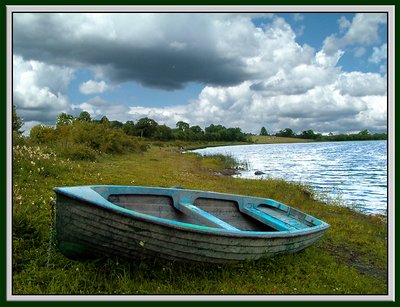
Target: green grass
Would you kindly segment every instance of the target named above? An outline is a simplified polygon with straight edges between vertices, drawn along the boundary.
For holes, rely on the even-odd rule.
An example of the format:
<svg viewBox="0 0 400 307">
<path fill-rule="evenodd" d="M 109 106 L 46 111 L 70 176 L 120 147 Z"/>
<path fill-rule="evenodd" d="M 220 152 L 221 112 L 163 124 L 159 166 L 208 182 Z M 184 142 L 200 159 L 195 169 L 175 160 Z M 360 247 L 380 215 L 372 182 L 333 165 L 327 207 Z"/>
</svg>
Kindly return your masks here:
<svg viewBox="0 0 400 307">
<path fill-rule="evenodd" d="M 314 142 L 315 140 L 308 139 L 292 138 L 285 137 L 267 136 L 252 136 L 251 138 L 252 142 L 256 143 L 257 144 L 270 144 L 289 143 L 299 143 L 310 142 Z"/>
<path fill-rule="evenodd" d="M 224 176 L 216 176 L 225 166 L 220 160 L 210 157 L 203 157 L 193 154 L 179 154 L 179 147 L 157 144 L 144 153 L 102 156 L 97 162 L 65 160 L 42 148 L 14 148 L 13 181 L 13 294 L 230 294 L 387 294 L 387 222 L 382 216 L 366 216 L 344 207 L 325 204 L 314 200 L 313 192 L 306 186 L 273 179 L 259 180 L 240 179 Z M 51 216 L 50 202 L 54 195 L 52 188 L 56 186 L 81 185 L 86 184 L 109 184 L 157 186 L 162 187 L 181 186 L 187 188 L 272 198 L 297 208 L 328 222 L 331 227 L 322 241 L 299 253 L 233 265 L 185 264 L 160 260 L 129 262 L 117 258 L 81 261 L 67 259 L 53 247 L 48 258 Z"/>
</svg>

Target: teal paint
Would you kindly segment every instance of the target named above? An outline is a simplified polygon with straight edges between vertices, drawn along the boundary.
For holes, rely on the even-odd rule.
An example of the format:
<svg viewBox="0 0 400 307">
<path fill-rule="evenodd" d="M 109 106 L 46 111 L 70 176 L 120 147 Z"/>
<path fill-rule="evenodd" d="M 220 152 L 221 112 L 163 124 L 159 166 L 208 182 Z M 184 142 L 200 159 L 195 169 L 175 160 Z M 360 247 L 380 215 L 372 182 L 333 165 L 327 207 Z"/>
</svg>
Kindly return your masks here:
<svg viewBox="0 0 400 307">
<path fill-rule="evenodd" d="M 100 255 L 115 255 L 128 258 L 147 256 L 188 261 L 214 262 L 221 263 L 260 259 L 262 257 L 297 251 L 307 247 L 320 239 L 329 227 L 327 223 L 307 214 L 271 199 L 186 189 L 130 186 L 76 186 L 54 188 L 57 198 L 57 217 L 56 224 L 60 250 L 69 255 L 88 251 Z M 229 214 L 229 207 L 222 207 L 227 214 L 221 214 L 218 207 L 200 207 L 193 204 L 199 199 L 205 199 L 211 201 L 225 201 L 238 212 L 234 214 Z M 126 208 L 108 200 L 111 195 L 142 197 L 136 207 Z M 167 202 L 163 201 L 154 205 L 141 204 L 140 201 L 151 196 L 154 201 L 159 196 L 166 197 Z M 253 224 L 272 226 L 276 231 L 264 231 L 242 228 Z M 165 216 L 156 216 L 157 206 L 164 207 Z M 243 218 L 247 223 L 241 223 Z"/>
</svg>

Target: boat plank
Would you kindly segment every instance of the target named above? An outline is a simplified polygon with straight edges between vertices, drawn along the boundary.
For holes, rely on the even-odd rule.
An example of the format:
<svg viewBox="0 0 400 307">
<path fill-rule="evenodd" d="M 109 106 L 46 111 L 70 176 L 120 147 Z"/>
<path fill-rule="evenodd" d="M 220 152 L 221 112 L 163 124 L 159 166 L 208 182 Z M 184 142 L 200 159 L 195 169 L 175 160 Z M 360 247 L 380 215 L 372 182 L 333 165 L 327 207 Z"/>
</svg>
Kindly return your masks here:
<svg viewBox="0 0 400 307">
<path fill-rule="evenodd" d="M 294 242 L 285 246 L 282 242 L 273 248 L 269 248 L 267 244 L 251 253 L 244 248 L 240 251 L 231 244 L 227 244 L 225 249 L 219 252 L 211 249 L 206 245 L 201 248 L 195 243 L 196 238 L 193 238 L 193 245 L 188 247 L 187 240 L 178 239 L 179 243 L 173 242 L 171 235 L 163 230 L 160 231 L 158 236 L 163 237 L 163 240 L 153 234 L 158 232 L 148 232 L 148 238 L 143 231 L 138 237 L 136 232 L 132 234 L 137 236 L 133 239 L 126 235 L 126 229 L 118 229 L 119 223 L 107 225 L 107 219 L 101 218 L 93 219 L 92 225 L 89 223 L 78 223 L 79 219 L 73 219 L 74 223 L 68 223 L 64 229 L 70 238 L 70 235 L 77 232 L 80 237 L 84 232 L 87 238 L 91 243 L 98 242 L 105 247 L 104 253 L 111 250 L 123 254 L 125 249 L 132 249 L 136 254 L 138 249 L 142 251 L 141 241 L 146 246 L 146 250 L 154 249 L 152 253 L 159 253 L 159 246 L 163 246 L 163 252 L 171 255 L 175 255 L 184 253 L 187 259 L 191 253 L 190 259 L 194 261 L 199 261 L 204 260 L 206 256 L 209 262 L 211 261 L 210 254 L 213 255 L 214 261 L 219 262 L 223 259 L 231 259 L 232 261 L 240 259 L 256 259 L 268 255 L 275 255 L 283 252 L 287 252 L 291 248 L 294 252 L 306 242 Z M 269 249 L 269 253 L 266 253 L 266 249 Z M 146 253 L 140 256 L 145 256 Z"/>
<path fill-rule="evenodd" d="M 57 198 L 56 217 L 56 232 L 59 249 L 67 256 L 89 255 L 98 257 L 115 256 L 131 259 L 160 257 L 166 259 L 194 262 L 229 263 L 259 259 L 299 251 L 313 244 L 323 236 L 329 225 L 315 218 L 288 206 L 266 199 L 202 191 L 144 187 L 112 186 L 82 186 L 78 187 L 55 188 Z M 290 225 L 285 228 L 266 225 L 267 216 L 269 220 L 277 219 L 282 225 Z M 256 216 L 249 216 L 240 210 L 249 204 Z"/>
<path fill-rule="evenodd" d="M 175 204 L 175 207 L 183 213 L 193 218 L 198 221 L 198 224 L 206 225 L 207 226 L 220 228 L 228 230 L 236 231 L 240 231 L 240 230 L 225 222 L 211 214 L 191 204 L 189 204 L 182 202 L 178 202 L 180 203 Z"/>
</svg>

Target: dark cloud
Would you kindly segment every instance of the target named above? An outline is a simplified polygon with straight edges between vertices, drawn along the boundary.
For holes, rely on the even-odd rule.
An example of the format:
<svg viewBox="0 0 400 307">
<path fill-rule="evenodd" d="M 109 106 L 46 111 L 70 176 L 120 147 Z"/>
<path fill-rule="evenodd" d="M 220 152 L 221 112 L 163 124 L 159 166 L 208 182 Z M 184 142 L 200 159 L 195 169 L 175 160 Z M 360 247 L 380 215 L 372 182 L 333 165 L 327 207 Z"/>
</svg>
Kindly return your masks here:
<svg viewBox="0 0 400 307">
<path fill-rule="evenodd" d="M 37 108 L 33 109 L 21 108 L 17 108 L 18 115 L 22 118 L 23 122 L 37 121 L 42 123 L 51 124 L 55 124 L 55 120 L 60 113 L 59 110 L 50 110 L 43 108 L 44 109 Z"/>
<path fill-rule="evenodd" d="M 335 43 L 339 38 L 331 36 L 326 39 L 322 50 L 317 51 L 306 45 L 301 46 L 296 43 L 296 35 L 284 20 L 276 16 L 263 28 L 256 28 L 247 15 L 237 14 L 81 14 L 74 13 L 60 14 L 30 14 L 14 13 L 13 18 L 13 58 L 14 102 L 22 116 L 31 121 L 47 121 L 61 113 L 87 111 L 94 117 L 101 115 L 122 121 L 136 119 L 147 116 L 173 127 L 177 121 L 182 120 L 205 127 L 212 123 L 220 123 L 226 126 L 240 126 L 244 131 L 258 132 L 262 125 L 272 132 L 289 127 L 296 131 L 312 129 L 319 132 L 341 132 L 366 129 L 385 129 L 387 115 L 386 76 L 358 72 L 344 73 L 337 64 L 344 51 Z M 98 96 L 72 105 L 68 100 L 68 88 L 75 72 L 81 68 L 94 71 L 94 79 L 81 84 L 81 92 L 88 94 L 102 93 L 108 89 L 117 89 L 120 82 L 135 81 L 145 86 L 168 90 L 180 89 L 190 82 L 206 84 L 199 97 L 186 105 L 151 108 L 144 106 L 128 106 L 104 100 Z M 382 24 L 381 16 L 358 16 L 345 30 L 340 39 L 348 46 L 364 45 L 369 32 L 376 33 L 377 25 Z M 382 61 L 383 46 L 372 60 L 378 63 Z"/>
<path fill-rule="evenodd" d="M 180 53 L 171 51 L 167 52 L 160 50 L 148 49 L 150 50 L 132 50 L 115 54 L 117 60 L 110 64 L 105 68 L 107 76 L 111 77 L 116 82 L 121 82 L 134 80 L 146 86 L 160 88 L 167 90 L 171 90 L 183 88 L 187 82 L 196 82 L 224 86 L 234 85 L 254 76 L 245 72 L 243 63 L 239 60 L 228 60 L 219 58 L 216 54 L 204 54 L 193 52 Z"/>
<path fill-rule="evenodd" d="M 104 72 L 111 81 L 117 83 L 132 80 L 136 81 L 145 86 L 171 90 L 183 88 L 187 82 L 195 82 L 223 86 L 227 86 L 237 84 L 247 79 L 255 78 L 258 73 L 247 71 L 245 61 L 239 57 L 227 56 L 223 49 L 218 47 L 219 41 L 224 37 L 216 38 L 213 33 L 205 35 L 200 27 L 204 26 L 206 32 L 211 27 L 212 23 L 205 25 L 204 21 L 186 25 L 187 19 L 179 17 L 169 19 L 169 27 L 187 26 L 187 32 L 169 33 L 169 29 L 161 28 L 164 24 L 154 19 L 153 24 L 142 25 L 143 31 L 139 37 L 135 34 L 122 36 L 120 31 L 135 32 L 135 18 L 138 14 L 130 14 L 131 20 L 130 28 L 123 22 L 119 22 L 117 18 L 113 18 L 109 29 L 105 28 L 106 33 L 101 33 L 92 21 L 96 16 L 89 18 L 85 15 L 77 14 L 71 14 L 67 16 L 54 14 L 29 14 L 15 13 L 14 17 L 13 30 L 13 51 L 27 60 L 31 59 L 55 65 L 73 66 L 78 67 L 83 66 L 96 67 Z M 153 42 L 151 37 L 158 37 Z M 159 33 L 160 39 L 154 31 Z M 98 16 L 100 22 L 102 17 Z M 72 20 L 67 19 L 73 16 Z"/>
</svg>

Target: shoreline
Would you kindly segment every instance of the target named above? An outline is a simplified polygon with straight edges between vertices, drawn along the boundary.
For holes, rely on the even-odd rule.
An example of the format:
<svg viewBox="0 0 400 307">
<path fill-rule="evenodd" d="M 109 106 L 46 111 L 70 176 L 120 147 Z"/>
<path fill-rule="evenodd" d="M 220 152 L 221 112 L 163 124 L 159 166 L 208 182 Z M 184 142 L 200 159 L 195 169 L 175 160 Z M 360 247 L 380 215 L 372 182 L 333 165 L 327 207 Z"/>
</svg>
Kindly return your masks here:
<svg viewBox="0 0 400 307">
<path fill-rule="evenodd" d="M 335 140 L 329 141 L 331 140 L 312 140 L 292 138 L 283 138 L 281 137 L 279 141 L 275 142 L 215 142 L 203 143 L 196 145 L 191 142 L 185 142 L 189 144 L 183 151 L 192 151 L 200 149 L 210 148 L 217 147 L 234 146 L 249 145 L 264 145 L 262 144 L 269 145 L 280 144 L 285 145 L 283 144 L 317 143 L 333 143 L 356 142 L 360 142 L 383 141 L 389 141 L 387 140 L 340 140 L 342 141 Z"/>
<path fill-rule="evenodd" d="M 213 155 L 230 157 L 229 158 L 236 163 L 233 167 L 228 167 L 221 171 L 215 173 L 216 176 L 228 176 L 240 179 L 263 180 L 273 179 L 276 180 L 284 180 L 288 182 L 301 184 L 301 181 L 289 181 L 285 179 L 263 176 L 267 174 L 261 169 L 254 169 L 246 168 L 247 165 L 236 159 L 232 154 L 220 153 L 199 153 L 192 151 L 189 152 L 199 155 L 202 157 L 213 157 Z M 387 217 L 388 208 L 388 200 L 385 208 L 381 206 L 375 207 L 371 207 L 371 204 L 365 203 L 362 199 L 357 202 L 357 200 L 350 201 L 348 197 L 352 197 L 346 194 L 346 187 L 344 187 L 343 194 L 346 198 L 340 198 L 341 203 L 340 206 L 351 208 L 357 212 L 367 215 L 377 215 Z M 329 187 L 322 188 L 318 186 L 314 187 L 309 185 L 310 189 L 316 193 L 322 195 L 315 200 L 323 201 L 326 203 L 330 203 L 338 201 L 337 192 L 331 192 Z M 214 146 L 209 146 L 201 149 L 216 147 Z M 241 176 L 245 173 L 245 177 Z M 228 145 L 224 145 L 223 147 Z"/>
<path fill-rule="evenodd" d="M 23 155 L 14 161 L 13 186 L 13 275 L 12 284 L 15 295 L 80 293 L 89 295 L 98 294 L 154 294 L 285 294 L 289 295 L 310 293 L 323 295 L 358 294 L 386 294 L 388 287 L 387 221 L 375 216 L 367 216 L 336 205 L 327 205 L 313 199 L 303 186 L 279 180 L 261 180 L 237 179 L 230 176 L 216 176 L 212 172 L 221 172 L 224 168 L 220 161 L 213 159 L 205 159 L 193 154 L 179 154 L 179 146 L 152 146 L 147 152 L 102 156 L 95 162 L 66 160 L 56 157 L 49 160 L 39 152 L 33 152 L 36 165 L 32 165 L 30 155 Z M 181 186 L 188 189 L 218 192 L 269 198 L 291 206 L 327 222 L 331 227 L 322 241 L 302 252 L 242 264 L 238 266 L 209 266 L 193 264 L 186 265 L 173 262 L 150 261 L 126 262 L 120 259 L 105 259 L 93 261 L 74 261 L 62 256 L 55 248 L 48 259 L 49 235 L 49 226 L 51 222 L 51 213 L 48 204 L 50 199 L 54 198 L 53 186 L 71 186 L 88 184 L 109 185 L 132 185 L 162 187 Z M 316 263 L 321 265 L 315 270 Z"/>
</svg>

